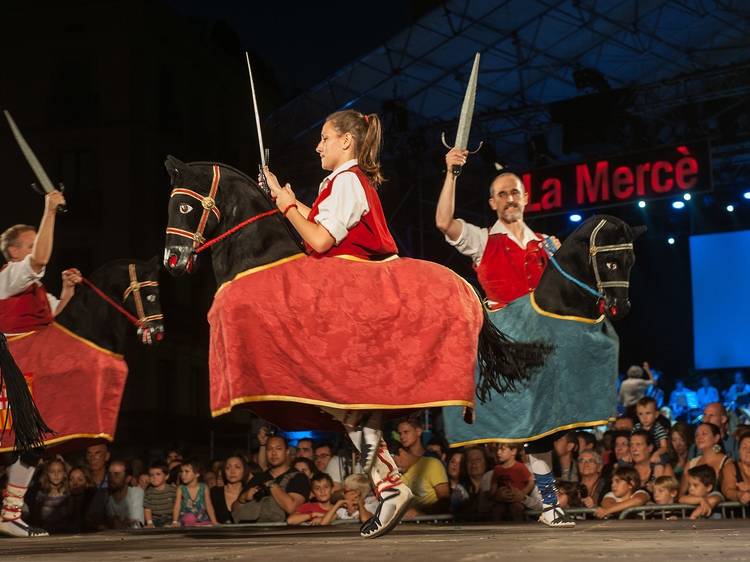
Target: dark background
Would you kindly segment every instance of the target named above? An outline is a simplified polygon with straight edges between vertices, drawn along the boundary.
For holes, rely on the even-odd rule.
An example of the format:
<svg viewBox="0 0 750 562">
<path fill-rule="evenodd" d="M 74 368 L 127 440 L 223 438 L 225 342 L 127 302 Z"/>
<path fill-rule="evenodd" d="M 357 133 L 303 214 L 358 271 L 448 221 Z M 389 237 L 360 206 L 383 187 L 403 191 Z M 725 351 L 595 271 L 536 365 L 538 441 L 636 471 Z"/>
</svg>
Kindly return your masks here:
<svg viewBox="0 0 750 562">
<path fill-rule="evenodd" d="M 183 160 L 217 160 L 254 174 L 258 153 L 243 50 L 250 51 L 263 117 L 284 112 L 285 104 L 350 62 L 367 53 L 441 4 L 433 1 L 386 1 L 364 7 L 349 2 L 295 3 L 208 2 L 171 0 L 79 1 L 5 4 L 0 49 L 0 107 L 9 109 L 53 180 L 65 182 L 70 212 L 58 219 L 53 259 L 45 282 L 52 292 L 60 291 L 59 270 L 75 265 L 86 274 L 108 260 L 123 257 L 148 258 L 163 252 L 169 182 L 162 163 L 169 153 Z M 152 448 L 174 440 L 205 446 L 214 435 L 216 447 L 240 445 L 247 436 L 249 414 L 239 411 L 213 421 L 209 415 L 207 361 L 208 326 L 205 318 L 215 286 L 207 259 L 191 279 L 160 279 L 167 338 L 158 348 L 145 350 L 134 342 L 128 354 L 130 373 L 118 429 L 118 441 Z M 723 208 L 744 186 L 734 175 L 728 180 L 716 170 L 714 192 L 699 196 L 679 213 L 663 202 L 639 209 L 631 205 L 606 210 L 633 224 L 647 224 L 650 232 L 639 242 L 631 289 L 632 314 L 618 325 L 621 341 L 621 367 L 647 360 L 664 374 L 667 391 L 679 376 L 694 382 L 688 235 L 749 227 L 748 205 L 740 203 L 731 216 Z M 416 121 L 401 127 L 399 105 L 386 103 L 380 109 L 387 133 L 383 162 L 387 181 L 380 195 L 402 254 L 441 262 L 475 282 L 469 262 L 452 250 L 434 228 L 434 210 L 442 179 L 443 149 L 438 134 L 456 123 Z M 582 157 L 616 150 L 611 135 L 626 128 L 620 116 L 602 110 L 619 101 L 618 93 L 605 91 L 557 102 L 550 110 L 565 129 L 564 143 Z M 34 179 L 7 128 L 0 126 L 0 165 L 4 173 L 0 211 L 0 228 L 16 223 L 38 224 L 43 202 L 28 186 Z M 274 170 L 308 202 L 324 173 L 316 168 L 315 131 L 297 138 L 283 137 L 270 118 L 265 124 Z M 459 182 L 458 215 L 483 226 L 495 221 L 483 198 L 499 157 L 491 143 L 470 161 Z M 747 100 L 724 119 L 745 127 L 718 128 L 709 139 L 717 147 L 731 140 L 734 147 L 749 140 Z M 520 169 L 552 163 L 544 139 L 532 137 L 526 157 L 510 163 Z M 564 238 L 575 226 L 564 216 L 529 219 L 531 228 Z M 664 144 L 646 136 L 624 150 Z M 701 119 L 692 105 L 673 119 Z M 730 373 L 716 372 L 716 386 L 728 386 Z M 684 139 L 704 138 L 703 134 L 687 131 Z M 666 245 L 667 235 L 677 236 L 677 245 Z"/>
</svg>

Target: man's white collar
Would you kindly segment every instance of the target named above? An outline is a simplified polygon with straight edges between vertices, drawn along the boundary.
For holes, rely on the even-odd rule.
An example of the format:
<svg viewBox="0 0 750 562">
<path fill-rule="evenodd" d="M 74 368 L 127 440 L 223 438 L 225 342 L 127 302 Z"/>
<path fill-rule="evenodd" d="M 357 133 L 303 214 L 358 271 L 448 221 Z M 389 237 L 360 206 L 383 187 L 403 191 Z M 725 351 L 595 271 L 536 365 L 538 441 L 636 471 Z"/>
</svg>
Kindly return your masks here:
<svg viewBox="0 0 750 562">
<path fill-rule="evenodd" d="M 533 231 L 523 222 L 523 240 L 518 240 L 516 236 L 508 229 L 506 225 L 499 220 L 497 220 L 488 233 L 491 235 L 498 234 L 505 234 L 520 246 L 525 249 L 529 242 L 536 241 L 540 241 L 541 239 L 535 235 Z"/>
</svg>

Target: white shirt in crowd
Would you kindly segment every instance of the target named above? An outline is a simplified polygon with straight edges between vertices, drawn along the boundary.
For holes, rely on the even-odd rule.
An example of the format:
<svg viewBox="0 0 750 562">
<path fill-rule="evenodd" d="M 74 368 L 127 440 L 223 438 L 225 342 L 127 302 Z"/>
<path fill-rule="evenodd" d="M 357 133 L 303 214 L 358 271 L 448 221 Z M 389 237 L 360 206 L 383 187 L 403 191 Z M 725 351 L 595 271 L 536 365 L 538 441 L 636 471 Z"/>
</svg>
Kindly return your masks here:
<svg viewBox="0 0 750 562">
<path fill-rule="evenodd" d="M 34 272 L 31 266 L 31 256 L 29 255 L 22 260 L 17 262 L 9 262 L 0 271 L 0 299 L 6 299 L 21 293 L 33 284 L 41 284 L 41 280 L 45 273 L 45 267 L 38 273 Z M 48 301 L 53 315 L 60 301 L 51 294 L 47 293 Z"/>
<path fill-rule="evenodd" d="M 462 228 L 461 232 L 456 240 L 451 240 L 446 233 L 445 240 L 451 245 L 455 247 L 457 251 L 471 258 L 475 266 L 479 265 L 483 256 L 488 241 L 489 235 L 502 234 L 506 235 L 521 248 L 525 249 L 530 241 L 541 241 L 525 223 L 523 225 L 523 236 L 520 240 L 498 219 L 490 229 L 482 228 L 467 222 L 462 219 L 455 219 L 462 224 Z"/>
<path fill-rule="evenodd" d="M 333 185 L 331 193 L 318 207 L 318 213 L 314 220 L 325 228 L 335 240 L 337 246 L 345 238 L 349 230 L 359 223 L 363 215 L 369 212 L 369 204 L 363 187 L 355 172 L 344 171 L 358 164 L 357 160 L 353 159 L 341 164 L 322 181 L 319 187 L 319 193 L 323 191 L 329 180 L 338 175 Z"/>
<path fill-rule="evenodd" d="M 106 516 L 110 519 L 118 519 L 122 521 L 138 521 L 142 526 L 144 523 L 144 513 L 143 504 L 144 492 L 142 488 L 129 486 L 126 497 L 120 502 L 115 501 L 111 494 L 107 499 L 105 510 Z"/>
</svg>

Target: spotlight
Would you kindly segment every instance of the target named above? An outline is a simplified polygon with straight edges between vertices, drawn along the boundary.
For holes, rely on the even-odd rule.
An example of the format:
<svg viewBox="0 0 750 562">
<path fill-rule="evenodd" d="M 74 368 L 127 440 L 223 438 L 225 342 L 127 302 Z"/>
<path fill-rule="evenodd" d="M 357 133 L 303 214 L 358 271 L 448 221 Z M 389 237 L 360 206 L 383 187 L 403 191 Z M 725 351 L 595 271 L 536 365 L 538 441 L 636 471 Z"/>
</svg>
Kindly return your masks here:
<svg viewBox="0 0 750 562">
<path fill-rule="evenodd" d="M 675 243 L 675 238 L 670 236 L 667 240 L 667 243 L 670 245 L 674 245 Z"/>
<path fill-rule="evenodd" d="M 674 201 L 671 206 L 675 209 L 682 209 L 685 207 L 685 203 L 682 201 L 678 201 Z"/>
<path fill-rule="evenodd" d="M 686 193 L 683 195 L 683 199 L 686 201 L 690 201 L 692 199 L 692 195 L 690 193 Z"/>
<path fill-rule="evenodd" d="M 748 191 L 743 194 L 743 198 L 747 200 L 750 200 L 750 191 Z"/>
<path fill-rule="evenodd" d="M 726 210 L 731 213 L 731 211 L 732 213 L 735 209 L 734 205 L 730 204 L 726 206 Z"/>
<path fill-rule="evenodd" d="M 574 213 L 569 216 L 569 220 L 572 222 L 579 222 L 582 220 L 582 216 L 580 214 Z"/>
<path fill-rule="evenodd" d="M 638 207 L 640 208 L 644 208 L 648 205 L 647 204 L 645 201 L 641 200 L 642 201 L 638 201 Z"/>
</svg>

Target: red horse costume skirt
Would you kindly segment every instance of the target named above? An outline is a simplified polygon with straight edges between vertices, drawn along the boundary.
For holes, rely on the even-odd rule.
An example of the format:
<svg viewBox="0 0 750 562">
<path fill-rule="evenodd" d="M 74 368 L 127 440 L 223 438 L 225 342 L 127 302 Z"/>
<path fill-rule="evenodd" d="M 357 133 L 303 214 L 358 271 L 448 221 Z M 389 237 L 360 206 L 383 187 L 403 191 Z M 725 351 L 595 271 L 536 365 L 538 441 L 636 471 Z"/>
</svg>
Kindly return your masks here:
<svg viewBox="0 0 750 562">
<path fill-rule="evenodd" d="M 220 287 L 208 316 L 211 327 L 210 363 L 211 407 L 214 417 L 227 412 L 237 405 L 247 405 L 259 415 L 285 429 L 337 427 L 319 407 L 400 411 L 426 407 L 454 405 L 474 407 L 474 375 L 478 338 L 483 319 L 481 304 L 472 287 L 449 269 L 431 262 L 401 258 L 371 262 L 343 256 L 316 260 L 301 254 L 244 272 Z"/>
<path fill-rule="evenodd" d="M 63 444 L 67 447 L 80 447 L 100 439 L 113 440 L 121 401 L 127 376 L 127 366 L 122 356 L 106 350 L 74 334 L 59 324 L 54 323 L 43 329 L 18 336 L 8 336 L 9 348 L 16 362 L 26 378 L 33 397 L 44 420 L 56 433 L 46 436 L 44 441 L 47 446 Z M 11 418 L 0 442 L 0 452 L 12 451 L 15 438 Z M 8 417 L 7 400 L 2 389 L 0 393 L 0 429 Z"/>
</svg>

